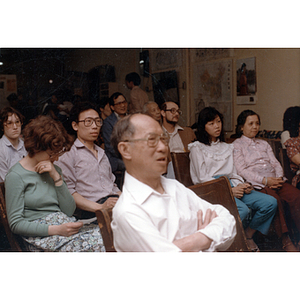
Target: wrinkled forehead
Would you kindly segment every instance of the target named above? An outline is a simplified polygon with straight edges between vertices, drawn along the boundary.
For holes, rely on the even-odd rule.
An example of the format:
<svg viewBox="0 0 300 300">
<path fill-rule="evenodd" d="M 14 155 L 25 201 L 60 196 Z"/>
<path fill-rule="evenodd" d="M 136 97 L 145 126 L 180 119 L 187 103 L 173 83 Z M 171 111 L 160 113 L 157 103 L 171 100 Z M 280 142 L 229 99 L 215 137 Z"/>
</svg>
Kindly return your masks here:
<svg viewBox="0 0 300 300">
<path fill-rule="evenodd" d="M 158 108 L 158 104 L 155 102 L 151 103 L 149 103 L 148 106 L 149 110 L 150 109 Z"/>
</svg>

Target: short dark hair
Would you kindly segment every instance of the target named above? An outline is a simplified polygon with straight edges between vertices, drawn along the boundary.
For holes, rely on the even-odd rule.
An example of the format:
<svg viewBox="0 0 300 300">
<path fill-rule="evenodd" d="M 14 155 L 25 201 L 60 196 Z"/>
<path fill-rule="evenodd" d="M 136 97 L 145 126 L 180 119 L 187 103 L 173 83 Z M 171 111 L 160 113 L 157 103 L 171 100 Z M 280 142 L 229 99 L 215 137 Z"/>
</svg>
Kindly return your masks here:
<svg viewBox="0 0 300 300">
<path fill-rule="evenodd" d="M 299 136 L 299 132 L 300 114 L 300 107 L 298 106 L 295 106 L 287 108 L 284 114 L 283 121 L 283 130 L 286 131 L 286 130 L 289 131 L 290 135 L 290 137 L 297 137 Z"/>
<path fill-rule="evenodd" d="M 205 145 L 209 145 L 211 144 L 211 140 L 209 135 L 206 131 L 205 129 L 205 125 L 209 122 L 214 120 L 218 115 L 221 120 L 222 126 L 222 127 L 220 135 L 218 138 L 223 142 L 225 141 L 224 136 L 223 115 L 217 110 L 213 107 L 208 106 L 201 110 L 198 116 L 197 129 L 196 135 L 198 141 L 205 144 Z"/>
<path fill-rule="evenodd" d="M 68 135 L 66 130 L 61 122 L 55 120 L 48 116 L 41 115 L 36 118 L 31 120 L 25 127 L 23 132 L 24 140 L 24 144 L 29 156 L 32 157 L 36 154 L 43 151 L 50 150 L 56 154 L 62 150 L 69 151 L 73 143 L 73 139 Z"/>
<path fill-rule="evenodd" d="M 167 103 L 175 103 L 178 107 L 179 108 L 180 108 L 180 104 L 179 103 L 174 101 L 168 100 L 169 101 L 164 101 L 166 102 L 162 103 L 160 109 L 165 111 L 167 108 Z"/>
<path fill-rule="evenodd" d="M 141 82 L 141 79 L 138 73 L 134 72 L 127 74 L 125 78 L 125 81 L 132 82 L 133 82 L 133 83 L 135 86 L 139 86 Z"/>
<path fill-rule="evenodd" d="M 80 113 L 81 113 L 88 110 L 92 109 L 96 111 L 99 115 L 100 117 L 101 115 L 98 108 L 97 109 L 96 105 L 90 102 L 86 101 L 83 102 L 79 102 L 75 104 L 72 108 L 70 112 L 70 122 L 72 123 L 73 121 L 77 123 Z"/>
<path fill-rule="evenodd" d="M 112 94 L 109 99 L 109 104 L 110 106 L 114 106 L 114 100 L 118 98 L 119 96 L 123 96 L 125 99 L 126 100 L 125 96 L 121 93 L 120 92 L 116 92 Z"/>
<path fill-rule="evenodd" d="M 259 115 L 253 111 L 251 110 L 243 110 L 239 115 L 237 119 L 236 132 L 237 137 L 241 137 L 243 134 L 243 132 L 241 128 L 243 127 L 245 123 L 248 116 L 256 115 L 257 116 L 259 121 L 259 125 L 261 124 Z"/>
<path fill-rule="evenodd" d="M 25 119 L 23 115 L 17 110 L 10 106 L 9 106 L 2 108 L 0 111 L 0 136 L 2 136 L 4 132 L 4 124 L 8 119 L 8 117 L 14 114 L 18 117 L 22 124 L 23 124 Z"/>
<path fill-rule="evenodd" d="M 131 117 L 138 113 L 134 113 L 126 116 L 119 120 L 114 126 L 111 136 L 110 140 L 112 147 L 113 147 L 116 154 L 119 158 L 123 158 L 122 157 L 118 149 L 118 144 L 126 139 L 128 139 L 134 135 L 135 131 L 135 127 L 132 123 L 131 121 Z"/>
<path fill-rule="evenodd" d="M 102 99 L 101 97 L 99 104 L 99 108 L 100 108 L 104 109 L 105 107 L 109 102 L 109 97 L 103 97 Z"/>
</svg>

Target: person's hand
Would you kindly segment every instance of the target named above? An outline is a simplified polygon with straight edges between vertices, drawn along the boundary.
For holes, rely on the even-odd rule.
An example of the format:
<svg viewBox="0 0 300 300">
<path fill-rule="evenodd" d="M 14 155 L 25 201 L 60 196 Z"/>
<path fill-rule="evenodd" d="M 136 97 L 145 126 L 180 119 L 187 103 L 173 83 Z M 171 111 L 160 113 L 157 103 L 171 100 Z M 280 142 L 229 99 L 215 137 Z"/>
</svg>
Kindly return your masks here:
<svg viewBox="0 0 300 300">
<path fill-rule="evenodd" d="M 244 184 L 240 184 L 235 187 L 232 187 L 233 196 L 240 199 L 241 198 L 243 197 L 245 190 L 246 186 L 245 188 Z"/>
<path fill-rule="evenodd" d="M 110 197 L 102 204 L 102 208 L 105 209 L 113 208 L 115 205 L 118 199 L 118 197 Z"/>
<path fill-rule="evenodd" d="M 54 181 L 58 179 L 60 175 L 59 174 L 56 170 L 53 164 L 50 160 L 45 160 L 47 161 L 40 161 L 35 167 L 35 171 L 39 173 L 40 174 L 47 172 L 49 172 L 49 174 Z"/>
<path fill-rule="evenodd" d="M 281 185 L 285 182 L 281 177 L 275 178 L 277 177 L 267 177 L 267 186 L 272 189 L 279 189 L 283 186 Z M 265 184 L 266 181 L 264 177 L 263 183 Z"/>
<path fill-rule="evenodd" d="M 216 212 L 211 210 L 212 209 L 207 209 L 204 219 L 203 221 L 203 211 L 201 210 L 200 209 L 197 213 L 198 224 L 197 225 L 197 230 L 204 229 L 207 225 L 211 223 L 213 219 L 217 217 L 217 213 Z"/>
<path fill-rule="evenodd" d="M 253 188 L 252 184 L 248 183 L 244 183 L 245 188 L 244 189 L 244 193 L 249 194 L 250 194 L 253 189 Z"/>
<path fill-rule="evenodd" d="M 70 223 L 66 223 L 59 225 L 50 225 L 48 229 L 48 234 L 51 235 L 59 235 L 68 237 L 69 236 L 76 234 L 83 225 L 83 223 L 81 222 L 68 222 Z"/>
</svg>

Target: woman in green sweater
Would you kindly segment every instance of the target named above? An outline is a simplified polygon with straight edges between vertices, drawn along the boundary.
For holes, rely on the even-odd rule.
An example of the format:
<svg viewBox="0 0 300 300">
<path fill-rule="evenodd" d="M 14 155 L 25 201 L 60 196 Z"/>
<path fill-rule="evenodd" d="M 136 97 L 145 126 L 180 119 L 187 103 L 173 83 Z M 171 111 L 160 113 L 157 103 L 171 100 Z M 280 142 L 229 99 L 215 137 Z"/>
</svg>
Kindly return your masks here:
<svg viewBox="0 0 300 300">
<path fill-rule="evenodd" d="M 13 232 L 22 236 L 29 251 L 105 251 L 98 225 L 94 224 L 85 225 L 81 222 L 76 222 L 75 217 L 72 217 L 76 207 L 75 202 L 66 185 L 63 179 L 61 169 L 53 164 L 64 152 L 69 150 L 72 144 L 72 140 L 62 125 L 62 124 L 46 116 L 39 116 L 28 124 L 25 128 L 23 133 L 24 137 L 24 142 L 28 155 L 22 159 L 10 169 L 5 179 L 6 202 L 8 221 Z"/>
</svg>

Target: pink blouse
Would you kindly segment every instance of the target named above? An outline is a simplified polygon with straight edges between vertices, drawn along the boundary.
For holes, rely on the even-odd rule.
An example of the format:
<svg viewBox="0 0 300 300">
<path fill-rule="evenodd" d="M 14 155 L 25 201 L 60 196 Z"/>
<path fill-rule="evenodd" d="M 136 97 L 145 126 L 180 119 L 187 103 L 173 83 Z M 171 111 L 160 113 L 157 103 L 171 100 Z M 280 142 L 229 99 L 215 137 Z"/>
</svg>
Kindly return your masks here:
<svg viewBox="0 0 300 300">
<path fill-rule="evenodd" d="M 254 138 L 252 139 L 247 137 L 243 135 L 242 137 L 234 141 L 234 163 L 238 174 L 257 188 L 263 188 L 264 186 L 262 183 L 264 177 L 283 177 L 283 170 L 279 162 L 276 158 L 273 152 L 271 147 L 266 140 L 258 139 Z"/>
</svg>

